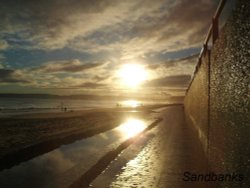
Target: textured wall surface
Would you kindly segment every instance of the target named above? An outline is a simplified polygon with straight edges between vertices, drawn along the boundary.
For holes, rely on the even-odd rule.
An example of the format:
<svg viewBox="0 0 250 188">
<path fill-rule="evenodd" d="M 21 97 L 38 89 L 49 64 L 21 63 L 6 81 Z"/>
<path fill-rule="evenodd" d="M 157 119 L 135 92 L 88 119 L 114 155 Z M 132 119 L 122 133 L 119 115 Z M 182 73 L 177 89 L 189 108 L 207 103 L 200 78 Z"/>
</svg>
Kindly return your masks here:
<svg viewBox="0 0 250 188">
<path fill-rule="evenodd" d="M 206 153 L 207 144 L 208 122 L 208 115 L 207 117 L 208 111 L 208 57 L 204 57 L 203 59 L 202 57 L 202 64 L 199 65 L 198 71 L 195 75 L 194 79 L 193 80 L 192 85 L 186 95 L 185 100 L 185 104 L 186 120 L 189 122 L 187 123 L 193 125 L 198 135 L 197 135 L 200 141 L 201 141 L 205 151 Z"/>
<path fill-rule="evenodd" d="M 211 90 L 210 94 L 211 98 L 211 114 L 210 118 L 211 122 L 210 133 L 210 144 L 209 158 L 214 169 L 219 170 L 218 166 L 230 172 L 239 172 L 245 175 L 246 177 L 250 175 L 250 146 L 249 148 L 250 137 L 250 67 L 250 1 L 241 1 L 234 13 L 227 23 L 220 35 L 220 39 L 216 43 L 212 51 L 211 58 Z"/>
<path fill-rule="evenodd" d="M 210 92 L 207 87 L 200 85 L 205 81 L 203 75 L 208 75 L 207 70 L 201 67 L 198 71 L 185 98 L 185 108 L 187 121 L 192 125 L 199 128 L 206 137 L 201 139 L 201 141 L 208 140 L 208 158 L 211 169 L 216 172 L 239 173 L 244 175 L 244 182 L 223 182 L 223 187 L 249 187 L 250 169 L 250 80 L 250 0 L 239 0 L 237 5 L 231 16 L 222 30 L 218 39 L 212 49 L 211 54 L 210 70 L 211 77 Z M 209 113 L 207 113 L 206 103 L 204 101 L 205 97 L 200 98 L 200 95 L 210 95 L 210 103 L 207 102 Z M 209 118 L 210 123 L 205 125 L 205 118 Z M 204 60 L 201 64 L 208 64 Z M 204 125 L 209 127 L 204 130 Z M 200 111 L 204 108 L 204 112 Z M 204 121 L 199 120 L 204 119 Z"/>
</svg>

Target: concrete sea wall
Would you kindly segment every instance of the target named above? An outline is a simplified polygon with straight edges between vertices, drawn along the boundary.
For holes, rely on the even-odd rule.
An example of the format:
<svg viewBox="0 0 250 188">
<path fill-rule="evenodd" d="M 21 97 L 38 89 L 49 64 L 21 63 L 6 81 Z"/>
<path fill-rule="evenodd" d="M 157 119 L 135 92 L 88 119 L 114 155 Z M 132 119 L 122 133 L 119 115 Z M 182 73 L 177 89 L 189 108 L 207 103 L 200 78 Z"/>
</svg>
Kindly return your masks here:
<svg viewBox="0 0 250 188">
<path fill-rule="evenodd" d="M 185 97 L 185 110 L 187 123 L 196 129 L 197 134 L 207 156 L 209 165 L 211 170 L 217 173 L 236 173 L 244 175 L 244 181 L 226 182 L 221 183 L 225 186 L 230 187 L 246 187 L 250 183 L 249 179 L 250 173 L 250 0 L 238 0 L 235 8 L 224 26 L 221 30 L 218 38 L 215 42 L 211 50 L 202 57 L 202 61 L 197 67 L 196 72 Z"/>
</svg>

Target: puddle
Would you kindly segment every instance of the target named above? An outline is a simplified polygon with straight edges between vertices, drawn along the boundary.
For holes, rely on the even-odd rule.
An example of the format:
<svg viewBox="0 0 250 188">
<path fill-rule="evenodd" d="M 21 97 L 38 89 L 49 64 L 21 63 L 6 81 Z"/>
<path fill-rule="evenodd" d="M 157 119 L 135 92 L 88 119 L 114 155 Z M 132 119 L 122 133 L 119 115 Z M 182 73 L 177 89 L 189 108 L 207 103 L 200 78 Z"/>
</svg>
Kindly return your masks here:
<svg viewBox="0 0 250 188">
<path fill-rule="evenodd" d="M 65 187 L 86 171 L 92 166 L 107 152 L 117 147 L 120 143 L 144 130 L 153 120 L 145 120 L 134 118 L 129 118 L 119 126 L 113 129 L 89 138 L 80 140 L 68 145 L 64 145 L 52 151 L 20 164 L 9 169 L 4 170 L 0 172 L 0 183 L 1 187 L 6 187 L 10 188 L 15 187 L 34 187 L 38 188 L 43 187 Z"/>
</svg>

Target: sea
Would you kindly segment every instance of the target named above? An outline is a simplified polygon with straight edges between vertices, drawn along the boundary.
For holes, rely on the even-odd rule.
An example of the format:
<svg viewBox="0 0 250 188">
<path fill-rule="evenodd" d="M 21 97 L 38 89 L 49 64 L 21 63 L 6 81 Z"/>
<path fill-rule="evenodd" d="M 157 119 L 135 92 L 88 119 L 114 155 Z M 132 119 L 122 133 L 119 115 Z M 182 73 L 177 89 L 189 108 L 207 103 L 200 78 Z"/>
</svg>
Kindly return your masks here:
<svg viewBox="0 0 250 188">
<path fill-rule="evenodd" d="M 155 104 L 155 102 L 153 101 L 149 101 L 127 100 L 122 101 L 100 100 L 92 100 L 70 99 L 49 99 L 27 98 L 0 98 L 0 117 L 12 114 L 33 113 L 37 113 L 58 112 L 66 110 L 67 111 L 76 111 L 89 109 L 108 108 L 112 108 L 117 107 L 117 104 L 122 104 L 118 106 L 128 107 L 132 107 L 137 104 L 141 104 L 146 105 Z M 165 102 L 157 102 L 157 104 L 162 103 L 162 104 Z M 131 105 L 131 102 L 133 106 L 129 106 Z"/>
</svg>

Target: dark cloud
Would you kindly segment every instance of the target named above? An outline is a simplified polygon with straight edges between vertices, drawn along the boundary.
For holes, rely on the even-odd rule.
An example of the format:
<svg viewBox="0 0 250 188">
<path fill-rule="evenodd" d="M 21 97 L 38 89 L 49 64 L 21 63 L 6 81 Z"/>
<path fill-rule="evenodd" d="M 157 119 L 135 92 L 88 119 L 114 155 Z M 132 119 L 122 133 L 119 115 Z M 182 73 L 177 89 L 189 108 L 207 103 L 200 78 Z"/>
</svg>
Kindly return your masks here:
<svg viewBox="0 0 250 188">
<path fill-rule="evenodd" d="M 49 62 L 39 67 L 32 68 L 31 71 L 39 71 L 47 73 L 65 72 L 73 72 L 71 73 L 80 72 L 89 69 L 90 69 L 104 65 L 100 63 L 82 63 L 78 60 L 71 60 L 69 61 L 61 61 Z"/>
<path fill-rule="evenodd" d="M 94 77 L 93 79 L 98 82 L 101 81 L 108 80 L 106 79 L 110 78 L 109 74 L 108 76 L 97 76 L 99 75 L 95 76 Z"/>
<path fill-rule="evenodd" d="M 154 63 L 156 64 L 148 64 L 147 67 L 148 69 L 153 70 L 154 70 L 160 67 L 161 64 L 157 63 L 158 64 Z"/>
<path fill-rule="evenodd" d="M 133 44 L 136 45 L 141 48 L 143 47 L 144 52 L 148 53 L 164 51 L 173 51 L 193 47 L 201 47 L 203 41 L 209 26 L 212 17 L 216 7 L 216 3 L 210 0 L 196 0 L 192 1 L 186 0 L 181 0 L 177 1 L 169 1 L 162 3 L 162 7 L 155 11 L 144 15 L 129 25 L 133 25 L 132 30 L 138 37 L 137 42 L 133 37 Z M 133 49 L 133 52 L 140 49 Z M 148 42 L 152 39 L 152 43 Z M 129 45 L 131 46 L 131 42 Z"/>
<path fill-rule="evenodd" d="M 9 69 L 0 69 L 0 83 L 29 83 L 29 81 L 23 78 L 22 77 L 21 73 L 20 73 L 17 71 Z"/>
<path fill-rule="evenodd" d="M 198 55 L 199 54 L 195 54 L 184 58 L 172 60 L 164 62 L 163 64 L 166 68 L 175 67 L 179 64 L 183 66 L 184 67 L 188 64 L 195 64 L 197 63 Z"/>
<path fill-rule="evenodd" d="M 94 89 L 102 87 L 105 87 L 106 85 L 107 84 L 103 84 L 91 82 L 87 82 L 82 84 L 81 84 L 76 87 L 81 88 L 81 87 L 85 88 Z"/>
<path fill-rule="evenodd" d="M 8 48 L 8 44 L 5 40 L 1 40 L 0 38 L 0 50 L 4 50 Z"/>
<path fill-rule="evenodd" d="M 191 0 L 182 0 L 174 6 L 171 10 L 171 12 L 162 17 L 161 20 L 167 24 L 165 25 L 173 25 L 172 29 L 166 30 L 159 39 L 160 40 L 167 40 L 170 38 L 168 37 L 173 37 L 178 35 L 182 35 L 185 33 L 187 33 L 188 38 L 184 39 L 186 40 L 191 44 L 197 43 L 198 42 L 202 42 L 203 38 L 204 38 L 209 26 L 211 23 L 211 19 L 213 15 L 216 8 L 216 3 L 210 0 L 192 0 L 192 2 L 189 1 Z"/>
<path fill-rule="evenodd" d="M 193 55 L 186 57 L 172 60 L 168 60 L 163 62 L 156 63 L 152 63 L 147 65 L 147 68 L 151 70 L 155 70 L 159 68 L 170 68 L 175 67 L 179 65 L 183 66 L 184 69 L 187 65 L 191 64 L 193 65 L 197 63 L 198 55 L 200 54 L 193 54 Z"/>
<path fill-rule="evenodd" d="M 70 40 L 86 32 L 98 29 L 100 25 L 93 22 L 98 18 L 95 16 L 101 14 L 109 7 L 119 2 L 108 0 L 105 1 L 101 0 L 97 0 L 89 1 L 85 0 L 79 1 L 75 0 L 71 1 L 65 0 L 56 0 L 46 1 L 40 0 L 36 1 L 26 0 L 22 1 L 16 0 L 10 1 L 2 0 L 0 3 L 0 13 L 1 21 L 0 19 L 1 30 L 4 35 L 6 33 L 13 34 L 13 36 L 23 40 L 30 41 L 33 45 L 35 47 L 50 49 L 61 48 L 65 46 Z"/>
<path fill-rule="evenodd" d="M 152 72 L 153 72 L 155 76 L 154 79 L 161 78 L 165 78 L 165 76 L 182 75 L 192 75 L 194 71 L 194 68 L 197 63 L 198 59 L 198 54 L 196 54 L 183 58 L 177 59 L 164 61 L 164 60 L 159 62 L 153 63 L 148 65 L 147 68 L 148 69 Z M 160 84 L 156 84 L 154 85 L 158 85 Z"/>
<path fill-rule="evenodd" d="M 18 23 L 18 25 L 23 23 L 27 26 L 37 26 L 32 29 L 43 29 L 47 28 L 51 32 L 50 27 L 54 28 L 63 24 L 69 24 L 69 18 L 73 15 L 81 14 L 83 10 L 85 14 L 92 13 L 100 13 L 109 6 L 112 5 L 112 1 L 106 0 L 107 1 L 99 0 L 95 0 L 89 1 L 85 0 L 79 1 L 75 0 L 71 1 L 65 0 L 52 0 L 48 1 L 40 0 L 35 1 L 29 0 L 25 0 L 21 1 L 17 0 L 10 1 L 6 0 L 1 0 L 0 5 L 1 15 L 3 19 L 2 21 L 7 21 L 11 24 Z M 29 19 L 30 23 L 24 23 Z"/>
<path fill-rule="evenodd" d="M 89 36 L 94 43 L 88 43 L 81 46 L 86 50 L 93 50 L 92 46 L 106 48 L 109 41 L 117 46 L 117 41 L 121 49 L 125 51 L 124 42 L 131 46 L 131 40 L 141 46 L 141 43 L 147 43 L 151 38 L 155 45 L 166 41 L 165 45 L 158 45 L 160 49 L 155 46 L 149 50 L 163 50 L 170 47 L 176 48 L 175 43 L 179 41 L 179 48 L 189 45 L 187 43 L 193 44 L 199 42 L 204 35 L 214 11 L 215 7 L 211 0 L 195 0 L 191 2 L 187 0 L 183 0 L 175 1 L 171 0 L 161 1 L 142 0 L 134 1 L 94 0 L 90 1 L 85 0 L 79 1 L 75 0 L 71 1 L 63 0 L 58 0 L 44 1 L 40 0 L 36 1 L 27 0 L 21 1 L 15 0 L 11 1 L 3 0 L 0 3 L 0 23 L 3 36 L 7 33 L 16 35 L 20 38 L 31 42 L 35 46 L 48 49 L 63 48 L 73 41 L 83 43 L 87 42 L 79 39 Z M 126 35 L 125 40 L 120 39 Z M 117 40 L 112 40 L 114 35 Z M 104 35 L 104 39 L 102 39 L 101 35 Z M 108 48 L 112 50 L 117 48 Z M 136 38 L 140 41 L 135 40 Z"/>
<path fill-rule="evenodd" d="M 191 77 L 190 75 L 175 75 L 173 76 L 167 76 L 165 77 L 152 80 L 145 83 L 145 86 L 150 87 L 187 87 L 190 81 Z"/>
</svg>

